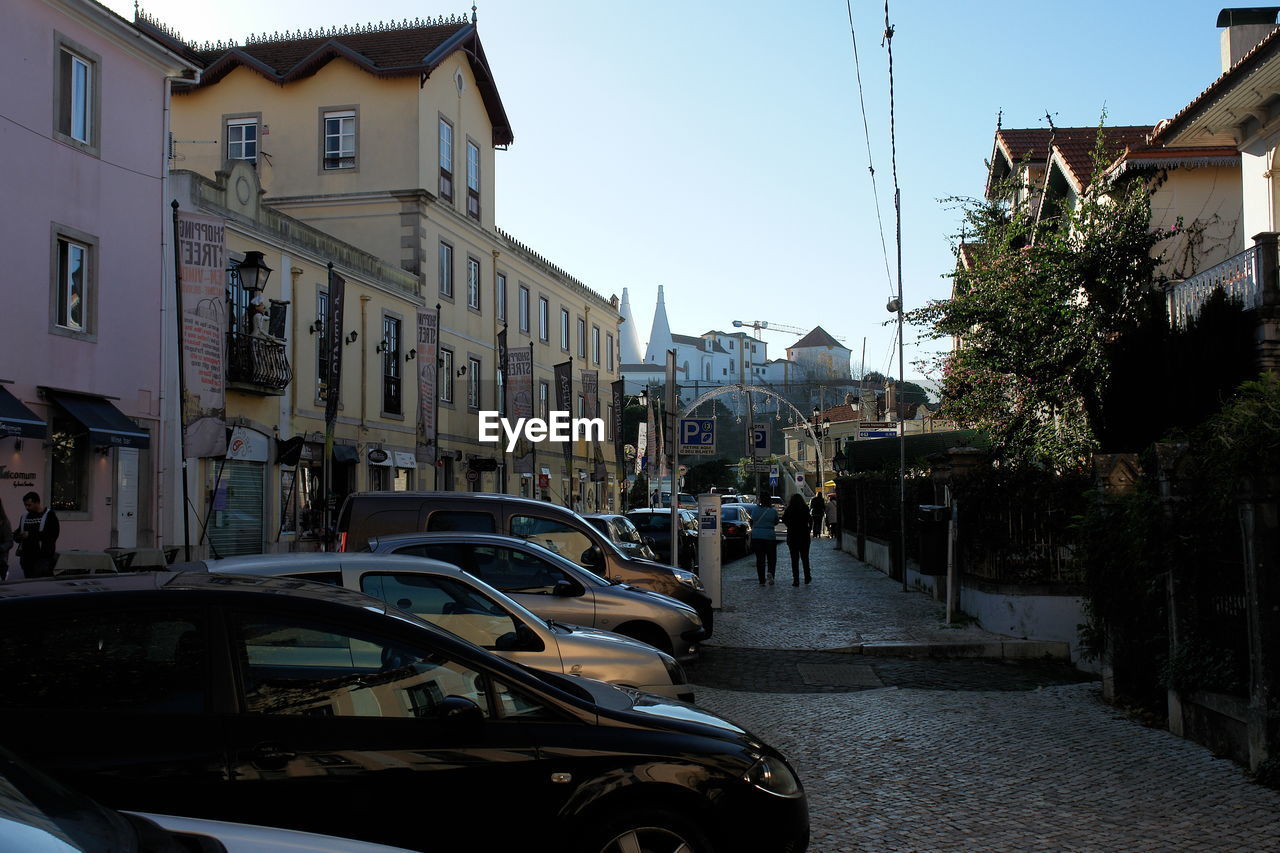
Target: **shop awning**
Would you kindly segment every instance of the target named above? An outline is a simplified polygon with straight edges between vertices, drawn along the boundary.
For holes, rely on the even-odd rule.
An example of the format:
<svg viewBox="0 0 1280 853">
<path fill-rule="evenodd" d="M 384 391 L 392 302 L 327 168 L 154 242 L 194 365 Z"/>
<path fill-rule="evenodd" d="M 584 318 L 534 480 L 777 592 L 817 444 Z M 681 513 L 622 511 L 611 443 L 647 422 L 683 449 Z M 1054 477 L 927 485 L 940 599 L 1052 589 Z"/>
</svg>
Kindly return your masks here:
<svg viewBox="0 0 1280 853">
<path fill-rule="evenodd" d="M 0 386 L 0 437 L 12 436 L 22 438 L 45 438 L 47 434 L 46 424 L 3 386 Z"/>
<path fill-rule="evenodd" d="M 89 432 L 91 444 L 140 449 L 149 448 L 149 435 L 126 416 L 107 399 L 100 396 L 79 394 L 58 390 L 46 389 L 47 398 L 60 406 Z"/>
</svg>

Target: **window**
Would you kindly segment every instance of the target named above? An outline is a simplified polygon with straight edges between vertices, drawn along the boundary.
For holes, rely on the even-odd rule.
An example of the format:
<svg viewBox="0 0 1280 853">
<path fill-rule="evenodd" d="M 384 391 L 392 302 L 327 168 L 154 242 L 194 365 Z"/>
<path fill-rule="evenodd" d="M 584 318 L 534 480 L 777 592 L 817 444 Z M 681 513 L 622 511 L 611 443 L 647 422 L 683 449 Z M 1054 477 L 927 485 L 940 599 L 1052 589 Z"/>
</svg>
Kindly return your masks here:
<svg viewBox="0 0 1280 853">
<path fill-rule="evenodd" d="M 590 551 L 594 543 L 586 534 L 577 528 L 556 520 L 522 515 L 512 515 L 510 523 L 511 535 L 532 541 L 580 565 L 583 554 Z"/>
<path fill-rule="evenodd" d="M 592 362 L 596 365 L 601 364 L 601 354 L 600 350 L 601 338 L 601 331 L 599 327 L 593 325 L 592 329 L 591 348 Z"/>
<path fill-rule="evenodd" d="M 503 592 L 521 594 L 554 595 L 556 583 L 563 581 L 577 582 L 562 569 L 545 559 L 519 550 L 499 546 L 475 545 L 470 549 L 473 556 L 473 573 L 487 584 Z"/>
<path fill-rule="evenodd" d="M 611 334 L 606 334 L 606 348 L 607 370 L 612 372 L 615 368 L 614 343 L 614 336 Z"/>
<path fill-rule="evenodd" d="M 562 308 L 560 311 L 560 346 L 562 350 L 568 352 L 570 349 L 570 315 L 568 310 Z"/>
<path fill-rule="evenodd" d="M 539 297 L 538 302 L 538 325 L 539 339 L 544 343 L 549 340 L 549 301 L 544 297 Z"/>
<path fill-rule="evenodd" d="M 257 119 L 253 117 L 228 119 L 226 125 L 226 159 L 256 162 L 258 153 L 259 128 Z"/>
<path fill-rule="evenodd" d="M 440 241 L 439 248 L 439 293 L 443 296 L 453 298 L 453 247 L 447 243 Z"/>
<path fill-rule="evenodd" d="M 356 114 L 354 110 L 324 112 L 323 124 L 324 128 L 324 160 L 323 165 L 326 170 L 355 168 L 356 162 Z"/>
<path fill-rule="evenodd" d="M 82 425 L 59 410 L 52 418 L 50 424 L 48 457 L 50 468 L 50 486 L 49 507 L 59 513 L 88 512 L 88 496 L 90 443 L 88 434 Z"/>
<path fill-rule="evenodd" d="M 507 321 L 507 280 L 505 274 L 497 273 L 495 279 L 495 308 L 498 320 L 504 323 Z"/>
<path fill-rule="evenodd" d="M 481 274 L 480 263 L 476 258 L 468 257 L 467 264 L 467 303 L 469 308 L 479 310 L 481 306 Z"/>
<path fill-rule="evenodd" d="M 539 414 L 545 420 L 550 417 L 550 387 L 548 382 L 544 381 L 539 381 Z"/>
<path fill-rule="evenodd" d="M 615 437 L 614 429 L 615 409 L 611 403 L 606 410 L 607 414 L 606 421 L 606 440 L 613 441 Z"/>
<path fill-rule="evenodd" d="M 453 351 L 446 349 L 440 349 L 440 367 L 439 398 L 441 402 L 453 403 L 454 357 Z"/>
<path fill-rule="evenodd" d="M 99 57 L 59 35 L 55 86 L 54 119 L 55 138 L 96 155 L 99 143 L 98 134 L 100 103 L 98 81 Z"/>
<path fill-rule="evenodd" d="M 530 332 L 530 290 L 521 284 L 518 289 L 518 321 L 520 331 L 526 333 Z"/>
<path fill-rule="evenodd" d="M 580 317 L 577 321 L 577 353 L 578 357 L 584 360 L 586 359 L 586 343 L 585 320 Z"/>
<path fill-rule="evenodd" d="M 489 512 L 484 512 L 453 510 L 435 511 L 430 514 L 426 528 L 427 532 L 436 531 L 464 531 L 488 533 L 495 533 L 493 515 Z M 444 560 L 458 565 L 462 563 L 451 560 Z M 437 556 L 433 554 L 423 554 L 419 556 Z"/>
<path fill-rule="evenodd" d="M 360 578 L 362 591 L 414 614 L 486 649 L 511 648 L 510 639 L 523 624 L 496 601 L 479 590 L 450 578 L 415 573 L 385 574 L 368 573 Z M 504 635 L 511 635 L 503 641 Z"/>
<path fill-rule="evenodd" d="M 446 119 L 439 118 L 439 142 L 438 146 L 439 160 L 439 197 L 447 201 L 453 201 L 453 127 Z"/>
<path fill-rule="evenodd" d="M 401 319 L 390 316 L 383 316 L 382 355 L 383 392 L 382 407 L 384 413 L 396 415 L 403 414 L 401 363 L 400 353 L 401 347 Z"/>
<path fill-rule="evenodd" d="M 469 216 L 475 219 L 480 219 L 480 170 L 479 147 L 469 140 L 466 145 L 467 159 L 467 211 Z"/>
<path fill-rule="evenodd" d="M 469 409 L 479 409 L 481 405 L 481 376 L 482 366 L 480 360 L 476 358 L 469 358 L 467 374 L 468 404 Z"/>
<path fill-rule="evenodd" d="M 91 248 L 86 244 L 59 236 L 57 240 L 57 280 L 55 284 L 56 309 L 54 322 L 58 326 L 74 332 L 85 332 L 87 328 L 86 300 L 88 296 L 89 277 L 91 270 Z"/>
<path fill-rule="evenodd" d="M 330 370 L 330 349 L 326 344 L 328 337 L 327 329 L 328 307 L 328 295 L 326 291 L 318 291 L 316 299 L 316 318 L 317 330 L 313 337 L 316 343 L 316 373 L 317 377 L 316 400 L 325 400 L 326 396 Z"/>
<path fill-rule="evenodd" d="M 0 706 L 136 714 L 198 714 L 206 711 L 207 686 L 204 663 L 205 636 L 204 615 L 197 610 L 155 610 L 139 611 L 79 612 L 64 620 L 8 621 L 0 629 L 0 677 L 6 685 Z M 35 660 L 48 661 L 49 668 L 30 664 Z"/>
</svg>

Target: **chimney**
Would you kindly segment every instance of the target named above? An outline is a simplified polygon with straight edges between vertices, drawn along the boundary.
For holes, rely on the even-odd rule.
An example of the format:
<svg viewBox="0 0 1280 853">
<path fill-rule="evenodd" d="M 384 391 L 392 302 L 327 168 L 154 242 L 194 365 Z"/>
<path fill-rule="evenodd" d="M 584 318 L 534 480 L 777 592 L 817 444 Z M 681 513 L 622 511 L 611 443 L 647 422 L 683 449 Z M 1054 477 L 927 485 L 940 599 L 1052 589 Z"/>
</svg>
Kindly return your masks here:
<svg viewBox="0 0 1280 853">
<path fill-rule="evenodd" d="M 1276 28 L 1276 17 L 1280 7 L 1252 7 L 1220 10 L 1216 26 L 1223 29 L 1220 38 L 1220 49 L 1222 72 L 1226 72 Z"/>
</svg>

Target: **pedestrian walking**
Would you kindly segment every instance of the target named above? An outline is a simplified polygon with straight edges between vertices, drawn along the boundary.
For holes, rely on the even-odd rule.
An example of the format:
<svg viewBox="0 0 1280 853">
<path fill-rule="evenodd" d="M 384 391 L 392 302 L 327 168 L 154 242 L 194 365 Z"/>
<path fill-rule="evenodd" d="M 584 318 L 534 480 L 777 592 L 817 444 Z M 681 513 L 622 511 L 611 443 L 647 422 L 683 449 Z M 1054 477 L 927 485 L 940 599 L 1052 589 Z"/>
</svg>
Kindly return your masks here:
<svg viewBox="0 0 1280 853">
<path fill-rule="evenodd" d="M 839 550 L 841 545 L 840 540 L 840 527 L 838 517 L 838 511 L 836 497 L 835 493 L 831 493 L 827 497 L 825 508 L 826 519 L 829 532 L 833 539 L 835 540 L 834 549 Z"/>
<path fill-rule="evenodd" d="M 810 535 L 811 513 L 802 496 L 797 493 L 792 495 L 788 505 L 781 518 L 787 529 L 786 540 L 790 556 L 793 579 L 793 587 L 799 586 L 800 566 L 802 561 L 804 572 L 804 580 L 807 585 L 812 580 L 810 562 Z"/>
<path fill-rule="evenodd" d="M 18 542 L 18 556 L 22 575 L 27 578 L 47 577 L 51 575 L 56 552 L 56 545 L 60 532 L 59 520 L 52 509 L 45 508 L 38 493 L 32 491 L 23 495 L 23 503 L 26 510 L 19 518 L 14 536 Z"/>
<path fill-rule="evenodd" d="M 748 506 L 748 511 L 752 520 L 751 543 L 756 555 L 756 563 L 759 585 L 774 584 L 777 560 L 777 545 L 776 528 L 779 518 L 776 508 L 771 505 L 769 493 L 761 492 L 757 504 Z"/>
<path fill-rule="evenodd" d="M 809 504 L 809 511 L 811 519 L 812 529 L 812 539 L 819 539 L 822 535 L 823 525 L 825 518 L 825 502 L 821 491 L 816 491 L 814 496 Z"/>
<path fill-rule="evenodd" d="M 6 580 L 8 576 L 9 554 L 14 542 L 13 531 L 5 510 L 2 503 L 0 503 L 0 581 Z"/>
</svg>

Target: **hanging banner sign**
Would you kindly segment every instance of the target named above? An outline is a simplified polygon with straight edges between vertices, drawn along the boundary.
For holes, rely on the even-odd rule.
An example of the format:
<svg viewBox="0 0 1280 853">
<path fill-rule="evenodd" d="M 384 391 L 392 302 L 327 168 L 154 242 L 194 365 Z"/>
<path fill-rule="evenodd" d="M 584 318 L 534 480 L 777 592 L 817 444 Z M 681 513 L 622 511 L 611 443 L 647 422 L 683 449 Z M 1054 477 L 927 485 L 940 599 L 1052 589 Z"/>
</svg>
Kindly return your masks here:
<svg viewBox="0 0 1280 853">
<path fill-rule="evenodd" d="M 436 457 L 436 407 L 438 360 L 438 339 L 439 313 L 437 308 L 418 308 L 416 341 L 418 372 L 419 415 L 417 429 L 416 450 L 418 461 L 434 464 Z"/>
<path fill-rule="evenodd" d="M 532 351 L 528 348 L 522 347 L 513 350 L 508 348 L 506 355 L 505 388 L 506 397 L 505 406 L 508 418 L 512 420 L 531 418 L 534 413 L 532 374 Z M 517 474 L 533 474 L 533 461 L 531 443 L 521 439 L 514 452 L 515 456 L 514 469 Z"/>
<path fill-rule="evenodd" d="M 225 346 L 227 292 L 226 287 L 225 224 L 222 219 L 196 214 L 179 212 L 175 224 L 182 304 L 179 308 L 183 319 L 183 383 L 181 409 L 185 453 L 188 458 L 223 456 L 226 451 L 225 403 Z"/>
</svg>

